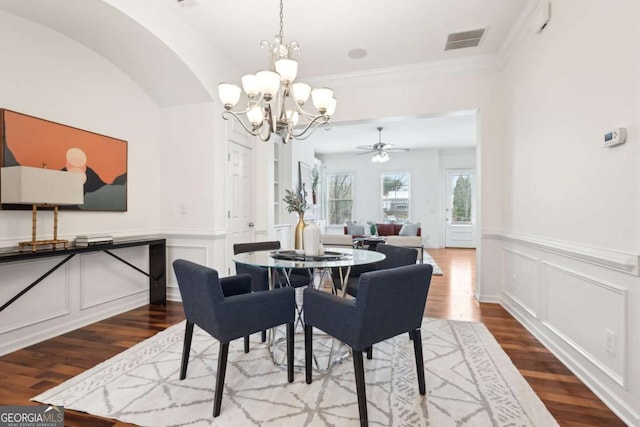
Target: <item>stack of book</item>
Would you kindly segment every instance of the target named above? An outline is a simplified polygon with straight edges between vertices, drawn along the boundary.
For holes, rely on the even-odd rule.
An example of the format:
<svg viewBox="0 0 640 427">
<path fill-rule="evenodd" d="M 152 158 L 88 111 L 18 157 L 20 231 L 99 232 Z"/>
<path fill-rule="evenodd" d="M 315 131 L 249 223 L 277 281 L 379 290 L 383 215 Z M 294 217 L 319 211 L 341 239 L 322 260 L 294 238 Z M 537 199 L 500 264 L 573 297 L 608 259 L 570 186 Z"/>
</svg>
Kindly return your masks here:
<svg viewBox="0 0 640 427">
<path fill-rule="evenodd" d="M 75 245 L 81 247 L 85 247 L 97 245 L 109 244 L 113 243 L 113 237 L 110 235 L 78 235 L 75 241 Z"/>
</svg>

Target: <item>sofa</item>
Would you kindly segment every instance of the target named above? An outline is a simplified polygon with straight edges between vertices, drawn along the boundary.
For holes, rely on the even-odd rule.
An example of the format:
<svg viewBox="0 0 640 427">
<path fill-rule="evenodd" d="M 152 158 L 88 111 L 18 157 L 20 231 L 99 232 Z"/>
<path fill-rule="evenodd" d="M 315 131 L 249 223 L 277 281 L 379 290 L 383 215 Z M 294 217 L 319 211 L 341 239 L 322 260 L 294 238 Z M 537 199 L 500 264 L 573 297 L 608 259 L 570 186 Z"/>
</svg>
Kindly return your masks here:
<svg viewBox="0 0 640 427">
<path fill-rule="evenodd" d="M 418 226 L 415 231 L 415 235 L 399 235 L 404 224 L 376 224 L 377 235 L 385 238 L 385 243 L 394 246 L 411 247 L 416 249 L 418 253 L 418 259 L 421 264 L 423 261 L 423 244 L 421 234 L 421 229 L 418 224 L 413 224 L 413 227 Z M 352 238 L 364 238 L 368 237 L 363 234 L 359 234 L 348 233 L 349 229 L 349 225 L 344 227 L 344 234 L 348 235 L 352 234 Z M 353 232 L 353 223 L 350 224 Z"/>
<path fill-rule="evenodd" d="M 402 228 L 403 224 L 398 224 L 387 223 L 383 224 L 376 224 L 377 234 L 379 236 L 396 236 L 400 235 L 400 231 Z M 350 234 L 354 237 L 365 237 L 365 234 L 359 234 L 349 233 L 348 226 L 344 225 L 344 234 Z M 416 236 L 421 236 L 421 227 L 418 226 Z"/>
</svg>

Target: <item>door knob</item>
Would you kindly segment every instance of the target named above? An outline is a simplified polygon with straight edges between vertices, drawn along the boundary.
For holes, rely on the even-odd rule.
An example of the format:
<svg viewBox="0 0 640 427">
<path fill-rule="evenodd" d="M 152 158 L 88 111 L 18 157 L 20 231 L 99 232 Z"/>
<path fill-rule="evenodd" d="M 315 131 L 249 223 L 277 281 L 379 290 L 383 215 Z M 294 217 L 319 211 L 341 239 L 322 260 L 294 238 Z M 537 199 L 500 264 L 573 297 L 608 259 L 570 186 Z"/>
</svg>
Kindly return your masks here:
<svg viewBox="0 0 640 427">
<path fill-rule="evenodd" d="M 247 225 L 250 227 L 254 227 L 255 224 L 252 222 L 251 222 Z"/>
</svg>

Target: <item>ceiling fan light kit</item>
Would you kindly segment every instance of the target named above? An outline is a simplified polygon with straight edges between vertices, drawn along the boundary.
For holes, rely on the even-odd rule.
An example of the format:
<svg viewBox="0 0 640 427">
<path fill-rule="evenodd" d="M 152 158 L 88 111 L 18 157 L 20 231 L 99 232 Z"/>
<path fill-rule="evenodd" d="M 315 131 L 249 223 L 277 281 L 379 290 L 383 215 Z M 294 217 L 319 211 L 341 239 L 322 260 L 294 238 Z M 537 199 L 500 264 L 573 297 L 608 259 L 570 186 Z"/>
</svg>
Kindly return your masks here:
<svg viewBox="0 0 640 427">
<path fill-rule="evenodd" d="M 410 150 L 406 148 L 396 148 L 391 144 L 383 143 L 381 140 L 381 133 L 384 127 L 377 127 L 379 134 L 379 141 L 372 145 L 365 146 L 361 146 L 355 147 L 358 149 L 367 150 L 367 152 L 358 154 L 359 155 L 374 153 L 374 155 L 371 159 L 372 162 L 377 163 L 384 163 L 390 159 L 389 152 L 405 152 Z"/>
<path fill-rule="evenodd" d="M 286 44 L 283 38 L 283 1 L 280 0 L 280 30 L 273 44 L 262 40 L 261 47 L 269 49 L 270 69 L 258 71 L 254 74 L 248 74 L 242 77 L 242 89 L 237 85 L 229 83 L 221 83 L 218 87 L 219 97 L 224 106 L 223 119 L 234 117 L 248 133 L 267 142 L 273 133 L 278 134 L 285 143 L 292 139 L 307 139 L 320 124 L 330 128 L 330 120 L 335 111 L 337 102 L 330 88 L 312 88 L 307 84 L 299 82 L 294 83 L 298 69 L 298 63 L 290 57 L 295 52 L 300 53 L 299 45 L 296 41 Z M 248 101 L 245 109 L 241 111 L 232 111 L 240 99 L 243 89 Z M 314 115 L 301 108 L 310 97 L 317 111 Z M 302 116 L 308 123 L 299 132 L 293 130 Z M 246 116 L 245 120 L 240 116 Z"/>
</svg>

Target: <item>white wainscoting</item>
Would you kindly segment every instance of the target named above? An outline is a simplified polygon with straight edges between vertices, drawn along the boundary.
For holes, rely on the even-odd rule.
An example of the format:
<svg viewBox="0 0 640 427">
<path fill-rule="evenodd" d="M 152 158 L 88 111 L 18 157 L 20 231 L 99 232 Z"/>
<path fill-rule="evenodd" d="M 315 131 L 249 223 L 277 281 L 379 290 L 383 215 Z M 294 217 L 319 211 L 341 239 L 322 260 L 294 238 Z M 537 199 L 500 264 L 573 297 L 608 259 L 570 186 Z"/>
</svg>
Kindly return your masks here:
<svg viewBox="0 0 640 427">
<path fill-rule="evenodd" d="M 626 361 L 627 354 L 627 329 L 626 325 L 628 300 L 626 289 L 610 283 L 572 271 L 554 264 L 544 262 L 544 287 L 546 295 L 542 323 L 574 350 L 578 352 L 604 373 L 623 387 L 627 387 Z M 610 352 L 605 350 L 605 330 L 615 334 L 614 351 Z"/>
<path fill-rule="evenodd" d="M 43 280 L 0 313 L 0 356 L 78 328 L 149 303 L 149 279 L 145 276 L 105 254 L 97 253 L 76 256 Z M 6 302 L 57 264 L 63 260 L 62 256 L 39 260 L 21 261 L 0 265 L 0 275 L 2 282 L 0 289 L 0 301 Z M 148 272 L 148 247 L 119 249 L 116 253 Z"/>
<path fill-rule="evenodd" d="M 530 316 L 537 317 L 538 297 L 540 286 L 539 287 L 538 269 L 539 259 L 521 252 L 510 249 L 503 249 L 503 293 L 515 303 L 528 312 Z"/>
<path fill-rule="evenodd" d="M 483 259 L 482 287 L 480 301 L 495 300 L 496 271 L 500 273 L 500 303 L 584 382 L 628 425 L 640 426 L 640 369 L 635 361 L 640 359 L 640 335 L 637 328 L 640 310 L 640 279 L 638 275 L 638 255 L 577 245 L 510 233 L 483 233 L 482 255 Z M 492 279 L 487 287 L 488 293 L 483 295 L 486 278 Z M 613 342 L 607 340 L 607 336 L 613 337 Z"/>
</svg>

